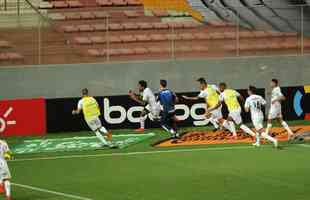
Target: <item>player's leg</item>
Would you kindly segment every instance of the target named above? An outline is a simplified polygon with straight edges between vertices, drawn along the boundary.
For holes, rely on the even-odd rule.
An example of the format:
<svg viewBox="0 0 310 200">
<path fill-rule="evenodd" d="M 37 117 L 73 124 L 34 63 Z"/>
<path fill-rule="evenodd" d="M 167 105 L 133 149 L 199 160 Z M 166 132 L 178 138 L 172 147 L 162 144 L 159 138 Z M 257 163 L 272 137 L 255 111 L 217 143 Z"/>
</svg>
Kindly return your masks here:
<svg viewBox="0 0 310 200">
<path fill-rule="evenodd" d="M 222 124 L 223 124 L 223 127 L 227 129 L 232 133 L 234 138 L 238 137 L 237 136 L 237 134 L 235 124 L 232 117 L 231 118 L 230 113 L 228 117 L 226 121 L 225 119 Z"/>
<path fill-rule="evenodd" d="M 256 131 L 256 140 L 254 144 L 252 145 L 259 147 L 260 145 L 260 136 L 264 131 L 263 125 L 263 121 L 264 117 L 262 116 L 257 116 L 256 118 L 252 118 L 252 122 L 254 127 Z"/>
<path fill-rule="evenodd" d="M 243 125 L 241 114 L 241 110 L 237 110 L 237 111 L 231 113 L 231 116 L 236 124 L 239 125 L 240 125 L 240 129 L 244 131 L 246 133 L 250 135 L 254 138 L 256 137 L 256 134 L 249 128 L 244 124 Z"/>
<path fill-rule="evenodd" d="M 3 183 L 4 190 L 5 200 L 11 200 L 11 184 L 10 180 L 11 178 L 11 174 L 6 161 L 5 160 L 1 160 L 0 165 L 0 176 L 2 177 L 0 177 Z"/>
<path fill-rule="evenodd" d="M 261 136 L 267 140 L 273 143 L 276 148 L 278 147 L 278 141 L 274 138 L 269 135 L 265 132 L 262 132 Z"/>
<path fill-rule="evenodd" d="M 271 107 L 268 114 L 267 126 L 265 131 L 267 135 L 268 133 L 269 135 L 269 132 L 272 127 L 272 121 L 278 117 L 279 109 L 277 109 L 273 107 Z"/>
<path fill-rule="evenodd" d="M 140 128 L 135 130 L 137 132 L 144 132 L 145 128 L 146 115 L 147 115 L 149 111 L 145 109 L 141 112 L 140 119 Z"/>
<path fill-rule="evenodd" d="M 3 182 L 5 193 L 5 200 L 11 200 L 11 184 L 10 179 L 5 179 Z"/>
<path fill-rule="evenodd" d="M 288 125 L 283 119 L 282 115 L 281 114 L 279 118 L 278 119 L 278 120 L 286 131 L 288 132 L 288 138 L 290 141 L 291 137 L 292 139 L 293 133 L 289 126 Z"/>
<path fill-rule="evenodd" d="M 221 109 L 217 109 L 213 111 L 212 111 L 210 116 L 209 119 L 213 126 L 214 126 L 215 130 L 218 130 L 220 128 L 220 124 L 219 119 L 223 118 L 222 117 Z"/>
<path fill-rule="evenodd" d="M 103 146 L 105 146 L 109 145 L 109 142 L 104 138 L 103 134 L 106 135 L 108 134 L 108 131 L 104 128 L 106 127 L 103 127 L 99 118 L 94 118 L 96 119 L 93 119 L 89 121 L 87 121 L 87 123 L 90 129 L 94 132 L 96 136 L 99 140 Z"/>
</svg>

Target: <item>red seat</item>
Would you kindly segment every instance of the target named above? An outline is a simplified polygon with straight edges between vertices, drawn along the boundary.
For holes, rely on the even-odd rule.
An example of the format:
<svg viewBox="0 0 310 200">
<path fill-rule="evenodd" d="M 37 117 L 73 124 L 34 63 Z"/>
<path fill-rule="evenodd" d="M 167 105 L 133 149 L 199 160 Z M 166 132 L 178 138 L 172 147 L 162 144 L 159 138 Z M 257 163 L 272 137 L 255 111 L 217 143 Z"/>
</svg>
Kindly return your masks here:
<svg viewBox="0 0 310 200">
<path fill-rule="evenodd" d="M 168 17 L 169 15 L 169 13 L 167 11 L 163 10 L 152 10 L 153 15 L 154 15 L 158 17 Z"/>
<path fill-rule="evenodd" d="M 261 38 L 268 37 L 268 34 L 266 32 L 262 31 L 255 31 L 253 32 L 256 38 Z"/>
<path fill-rule="evenodd" d="M 66 19 L 69 20 L 77 20 L 81 19 L 81 17 L 80 13 L 76 12 L 72 12 L 74 13 L 66 13 L 64 14 Z"/>
<path fill-rule="evenodd" d="M 294 32 L 286 32 L 288 33 L 283 33 L 285 37 L 286 36 L 290 37 L 294 37 L 298 36 L 298 34 Z"/>
<path fill-rule="evenodd" d="M 72 1 L 67 1 L 68 4 L 70 8 L 76 8 L 83 7 L 83 5 L 80 1 L 76 1 L 70 0 Z"/>
<path fill-rule="evenodd" d="M 61 1 L 56 1 L 52 2 L 53 7 L 56 8 L 68 8 L 69 6 L 67 2 Z"/>
<path fill-rule="evenodd" d="M 273 50 L 278 50 L 283 49 L 282 43 L 279 43 L 277 42 L 272 41 L 267 43 L 267 48 Z"/>
<path fill-rule="evenodd" d="M 208 52 L 209 50 L 210 49 L 206 46 L 199 46 L 201 45 L 197 46 L 194 45 L 193 48 L 194 51 L 199 52 Z"/>
<path fill-rule="evenodd" d="M 104 56 L 105 55 L 104 51 L 101 51 L 97 49 L 88 49 L 87 52 L 88 55 L 96 57 Z"/>
<path fill-rule="evenodd" d="M 167 40 L 167 36 L 166 35 L 158 34 L 150 34 L 150 37 L 152 41 L 163 41 Z"/>
<path fill-rule="evenodd" d="M 104 23 L 102 24 L 93 24 L 92 27 L 93 27 L 95 31 L 106 31 L 107 29 L 105 24 Z"/>
<path fill-rule="evenodd" d="M 110 56 L 115 56 L 122 55 L 122 53 L 120 49 L 110 49 L 109 48 L 108 53 Z"/>
<path fill-rule="evenodd" d="M 227 44 L 229 45 L 225 45 L 224 48 L 225 50 L 230 51 L 236 51 L 237 48 L 236 45 Z"/>
<path fill-rule="evenodd" d="M 123 30 L 123 26 L 120 24 L 116 23 L 112 23 L 108 25 L 109 30 L 120 31 L 118 30 Z"/>
<path fill-rule="evenodd" d="M 143 47 L 138 47 L 133 49 L 135 53 L 135 54 L 139 55 L 146 54 L 149 52 L 148 49 L 147 49 Z"/>
<path fill-rule="evenodd" d="M 120 38 L 121 37 L 115 36 L 110 36 L 109 38 L 109 42 L 112 43 L 118 43 L 122 42 Z"/>
<path fill-rule="evenodd" d="M 255 34 L 253 32 L 249 31 L 242 31 L 240 32 L 239 33 L 239 37 L 242 38 L 254 38 L 255 36 Z"/>
<path fill-rule="evenodd" d="M 225 37 L 223 33 L 218 32 L 214 32 L 209 34 L 211 39 L 224 39 Z"/>
<path fill-rule="evenodd" d="M 109 13 L 108 13 L 104 11 L 94 11 L 93 14 L 95 17 L 96 18 L 101 19 L 105 18 L 110 17 Z"/>
<path fill-rule="evenodd" d="M 194 33 L 195 38 L 199 39 L 200 40 L 206 40 L 210 39 L 210 37 L 208 33 Z"/>
<path fill-rule="evenodd" d="M 167 23 L 169 27 L 169 28 L 173 28 L 178 29 L 179 28 L 183 28 L 183 23 L 181 22 L 167 22 Z"/>
<path fill-rule="evenodd" d="M 75 37 L 74 40 L 74 42 L 80 45 L 88 45 L 92 44 L 92 41 L 87 37 Z"/>
<path fill-rule="evenodd" d="M 122 56 L 123 55 L 131 55 L 135 54 L 135 51 L 131 49 L 123 48 L 124 49 L 119 49 L 119 50 Z"/>
<path fill-rule="evenodd" d="M 156 53 L 154 54 L 162 53 L 166 53 L 170 52 L 170 48 L 168 47 L 149 47 L 148 49 L 150 53 Z"/>
<path fill-rule="evenodd" d="M 191 21 L 185 21 L 183 22 L 182 23 L 184 28 L 195 28 L 199 26 L 200 25 L 195 22 Z"/>
<path fill-rule="evenodd" d="M 169 28 L 168 24 L 164 22 L 155 22 L 154 24 L 153 22 L 153 27 L 156 29 L 165 29 Z"/>
<path fill-rule="evenodd" d="M 147 35 L 136 35 L 135 38 L 136 36 L 136 40 L 140 42 L 151 41 L 151 38 Z"/>
<path fill-rule="evenodd" d="M 7 48 L 11 47 L 10 43 L 7 41 L 0 41 L 0 48 Z"/>
<path fill-rule="evenodd" d="M 148 29 L 152 29 L 153 27 L 154 26 L 150 23 L 143 22 L 141 23 L 137 23 L 137 25 L 138 25 L 140 29 L 144 30 Z"/>
<path fill-rule="evenodd" d="M 124 42 L 135 42 L 136 40 L 136 38 L 132 35 L 124 35 L 120 36 L 121 41 Z"/>
<path fill-rule="evenodd" d="M 95 19 L 96 18 L 94 14 L 90 12 L 82 12 L 80 13 L 81 19 Z"/>
<path fill-rule="evenodd" d="M 182 39 L 180 35 L 176 34 L 167 34 L 166 36 L 168 40 L 181 40 Z"/>
<path fill-rule="evenodd" d="M 126 6 L 127 5 L 127 1 L 123 0 L 110 0 L 114 6 Z"/>
<path fill-rule="evenodd" d="M 236 32 L 224 32 L 224 35 L 225 39 L 236 39 L 237 35 Z"/>
<path fill-rule="evenodd" d="M 137 6 L 142 5 L 142 2 L 139 0 L 127 0 L 128 5 L 133 6 Z"/>
<path fill-rule="evenodd" d="M 208 24 L 212 25 L 210 26 L 219 27 L 226 27 L 227 25 L 225 22 L 221 21 L 208 21 Z"/>
<path fill-rule="evenodd" d="M 13 52 L 9 52 L 8 54 L 7 52 L 7 56 L 9 60 L 20 60 L 24 58 L 21 54 Z"/>
<path fill-rule="evenodd" d="M 136 18 L 140 16 L 140 14 L 138 12 L 134 11 L 124 11 L 125 16 L 129 18 Z"/>
<path fill-rule="evenodd" d="M 134 30 L 139 29 L 139 26 L 135 23 L 124 23 L 123 26 L 125 30 Z"/>
<path fill-rule="evenodd" d="M 195 38 L 193 34 L 189 33 L 184 33 L 180 34 L 181 39 L 184 40 L 194 40 Z"/>
<path fill-rule="evenodd" d="M 0 61 L 5 61 L 9 59 L 8 55 L 6 54 L 8 53 L 0 53 Z"/>
<path fill-rule="evenodd" d="M 67 33 L 78 32 L 79 31 L 78 27 L 71 25 L 66 25 L 62 27 L 62 30 Z"/>
<path fill-rule="evenodd" d="M 280 32 L 272 31 L 268 31 L 265 33 L 272 37 L 279 37 L 284 36 L 284 33 Z"/>
<path fill-rule="evenodd" d="M 93 27 L 90 25 L 77 25 L 77 29 L 78 28 L 80 32 L 90 32 L 94 31 L 94 27 Z"/>
<path fill-rule="evenodd" d="M 96 1 L 99 6 L 111 6 L 114 4 L 109 0 L 98 0 Z"/>
<path fill-rule="evenodd" d="M 176 46 L 176 51 L 179 52 L 192 52 L 193 50 L 191 46 L 178 46 L 177 48 Z"/>
<path fill-rule="evenodd" d="M 48 17 L 52 20 L 65 20 L 66 19 L 65 15 L 64 15 L 61 13 L 51 13 L 47 15 L 49 16 Z"/>
<path fill-rule="evenodd" d="M 93 36 L 88 39 L 90 39 L 92 43 L 97 44 L 101 44 L 106 43 L 106 41 L 104 37 L 98 36 Z"/>
</svg>

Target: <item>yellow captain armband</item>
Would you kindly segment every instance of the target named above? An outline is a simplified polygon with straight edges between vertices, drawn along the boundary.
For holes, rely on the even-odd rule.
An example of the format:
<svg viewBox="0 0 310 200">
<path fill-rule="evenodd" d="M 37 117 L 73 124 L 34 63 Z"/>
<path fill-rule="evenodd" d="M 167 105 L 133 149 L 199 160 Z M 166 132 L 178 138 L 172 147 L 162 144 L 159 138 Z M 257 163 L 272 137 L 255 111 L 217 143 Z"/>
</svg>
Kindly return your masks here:
<svg viewBox="0 0 310 200">
<path fill-rule="evenodd" d="M 13 158 L 12 153 L 13 152 L 8 151 L 10 152 L 6 152 L 4 155 L 5 159 L 7 160 L 11 160 Z"/>
</svg>

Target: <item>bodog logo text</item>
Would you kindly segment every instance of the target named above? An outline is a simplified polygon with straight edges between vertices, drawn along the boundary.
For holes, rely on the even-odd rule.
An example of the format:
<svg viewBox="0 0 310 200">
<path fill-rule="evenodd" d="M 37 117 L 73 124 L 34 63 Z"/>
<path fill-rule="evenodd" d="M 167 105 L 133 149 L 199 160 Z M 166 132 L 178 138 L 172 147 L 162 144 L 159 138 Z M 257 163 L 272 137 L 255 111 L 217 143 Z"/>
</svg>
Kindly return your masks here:
<svg viewBox="0 0 310 200">
<path fill-rule="evenodd" d="M 104 115 L 103 115 L 106 122 L 110 124 L 119 124 L 123 123 L 126 119 L 130 122 L 133 123 L 137 123 L 141 120 L 140 119 L 139 115 L 135 115 L 133 114 L 137 112 L 139 113 L 143 110 L 143 106 L 133 106 L 129 108 L 128 109 L 128 110 L 122 106 L 118 105 L 110 106 L 110 101 L 108 98 L 104 98 Z M 190 106 L 183 104 L 178 104 L 175 106 L 177 113 L 182 113 L 177 115 L 178 119 L 181 120 L 185 120 L 189 118 L 193 118 L 193 124 L 196 126 L 202 126 L 207 124 L 208 122 L 204 116 L 203 111 L 202 114 L 198 114 L 200 110 L 205 109 L 205 104 L 203 103 L 197 103 Z M 119 113 L 120 114 L 116 117 L 111 117 L 111 112 L 115 113 Z M 150 114 L 148 116 L 152 121 L 152 115 Z"/>
<path fill-rule="evenodd" d="M 310 117 L 310 113 L 307 113 L 304 108 L 305 104 L 306 100 L 305 102 L 306 97 L 310 96 L 310 85 L 307 85 L 303 87 L 303 91 L 302 89 L 298 89 L 295 94 L 294 97 L 293 103 L 294 107 L 294 110 L 297 116 L 300 117 L 304 114 L 306 119 Z M 304 101 L 304 105 L 303 103 Z M 308 112 L 310 112 L 309 110 Z"/>
</svg>

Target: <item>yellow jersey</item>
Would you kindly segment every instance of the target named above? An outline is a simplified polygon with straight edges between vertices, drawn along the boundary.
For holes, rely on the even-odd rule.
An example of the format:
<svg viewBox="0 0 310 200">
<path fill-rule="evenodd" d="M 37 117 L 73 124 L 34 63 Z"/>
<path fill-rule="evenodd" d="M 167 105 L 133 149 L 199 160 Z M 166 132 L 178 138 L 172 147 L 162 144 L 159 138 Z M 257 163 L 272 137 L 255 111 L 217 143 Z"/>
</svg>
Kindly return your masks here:
<svg viewBox="0 0 310 200">
<path fill-rule="evenodd" d="M 84 116 L 85 120 L 88 121 L 100 116 L 100 109 L 98 104 L 95 98 L 86 96 L 88 97 L 84 97 L 79 101 L 78 106 L 79 109 L 82 109 Z"/>
<path fill-rule="evenodd" d="M 200 92 L 201 93 L 197 96 L 200 98 L 204 98 L 207 104 L 207 107 L 210 108 L 215 107 L 219 102 L 220 98 L 218 93 L 217 92 L 217 87 L 214 85 L 208 85 L 207 88 Z"/>
<path fill-rule="evenodd" d="M 225 102 L 230 113 L 237 110 L 241 108 L 241 107 L 239 103 L 238 98 L 240 95 L 236 90 L 230 89 L 226 89 L 221 93 L 220 98 L 220 100 Z"/>
</svg>

